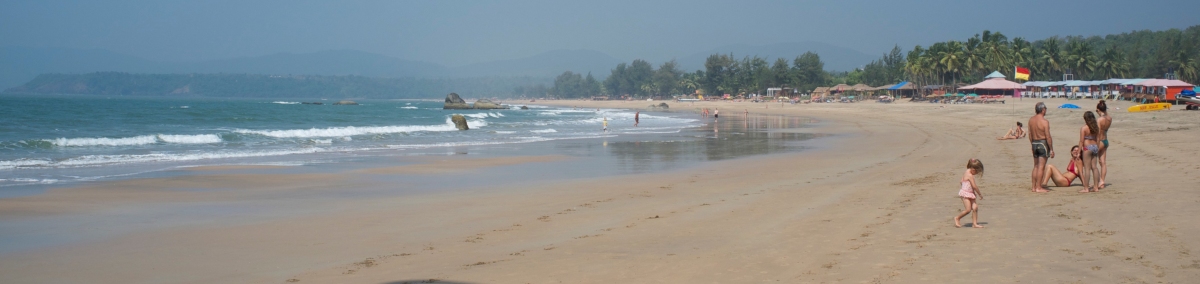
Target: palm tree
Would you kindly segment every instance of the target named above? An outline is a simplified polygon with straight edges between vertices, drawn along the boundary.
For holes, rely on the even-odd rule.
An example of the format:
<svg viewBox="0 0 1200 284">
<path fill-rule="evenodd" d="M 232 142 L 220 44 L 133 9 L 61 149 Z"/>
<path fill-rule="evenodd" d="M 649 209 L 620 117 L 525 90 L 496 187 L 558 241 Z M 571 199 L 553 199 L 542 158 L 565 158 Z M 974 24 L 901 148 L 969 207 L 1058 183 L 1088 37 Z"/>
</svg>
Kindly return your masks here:
<svg viewBox="0 0 1200 284">
<path fill-rule="evenodd" d="M 980 40 L 978 34 L 976 36 L 968 39 L 964 46 L 962 65 L 963 73 L 974 75 L 979 75 L 985 68 L 984 55 L 981 48 L 983 42 Z"/>
<path fill-rule="evenodd" d="M 1123 53 L 1118 51 L 1115 45 L 1105 49 L 1097 61 L 1095 71 L 1099 76 L 1109 78 L 1122 78 L 1127 77 L 1130 67 L 1129 62 L 1125 60 Z"/>
<path fill-rule="evenodd" d="M 1073 68 L 1079 79 L 1087 78 L 1095 68 L 1096 62 L 1095 56 L 1092 47 L 1081 39 L 1073 39 L 1068 43 L 1066 60 L 1065 61 L 1069 67 Z"/>
<path fill-rule="evenodd" d="M 1013 39 L 1009 52 L 1009 61 L 1014 65 L 1026 67 L 1033 67 L 1031 61 L 1033 58 L 1033 47 L 1029 42 L 1020 37 L 1018 37 Z"/>
<path fill-rule="evenodd" d="M 1174 70 L 1177 78 L 1189 82 L 1196 82 L 1198 71 L 1198 66 L 1200 64 L 1190 51 L 1190 50 L 1181 48 L 1172 58 L 1168 63 L 1168 67 Z"/>
<path fill-rule="evenodd" d="M 1040 69 L 1048 73 L 1054 72 L 1060 75 L 1065 65 L 1062 52 L 1059 46 L 1059 39 L 1056 37 L 1052 37 L 1046 40 L 1045 40 L 1037 57 Z"/>
<path fill-rule="evenodd" d="M 962 43 L 957 41 L 948 41 L 937 54 L 937 59 L 942 71 L 950 75 L 953 83 L 956 87 L 958 79 L 964 70 L 964 61 L 965 53 Z"/>
</svg>

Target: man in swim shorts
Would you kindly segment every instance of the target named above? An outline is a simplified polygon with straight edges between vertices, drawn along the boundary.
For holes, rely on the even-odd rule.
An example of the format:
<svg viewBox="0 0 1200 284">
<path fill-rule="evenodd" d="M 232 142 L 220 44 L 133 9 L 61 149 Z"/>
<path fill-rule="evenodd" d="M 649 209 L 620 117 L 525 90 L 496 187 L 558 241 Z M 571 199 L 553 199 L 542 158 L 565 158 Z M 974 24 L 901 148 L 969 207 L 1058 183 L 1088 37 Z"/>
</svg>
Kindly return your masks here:
<svg viewBox="0 0 1200 284">
<path fill-rule="evenodd" d="M 1047 160 L 1054 157 L 1053 143 L 1050 131 L 1049 123 L 1045 116 L 1047 109 L 1044 103 L 1038 102 L 1035 107 L 1036 114 L 1029 119 L 1028 124 L 1029 129 L 1028 134 L 1031 144 L 1031 148 L 1034 161 L 1034 166 L 1032 174 L 1032 192 L 1049 192 L 1041 182 L 1044 178 Z"/>
</svg>

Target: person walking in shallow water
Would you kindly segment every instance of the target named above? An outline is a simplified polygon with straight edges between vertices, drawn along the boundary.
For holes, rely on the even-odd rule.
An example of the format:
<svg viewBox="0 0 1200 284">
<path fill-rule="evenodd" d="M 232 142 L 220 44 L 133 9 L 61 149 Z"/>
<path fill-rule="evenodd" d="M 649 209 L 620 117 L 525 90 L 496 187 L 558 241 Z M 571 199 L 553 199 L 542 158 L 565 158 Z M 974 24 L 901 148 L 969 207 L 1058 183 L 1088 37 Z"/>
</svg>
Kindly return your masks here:
<svg viewBox="0 0 1200 284">
<path fill-rule="evenodd" d="M 603 120 L 603 132 L 608 132 L 608 121 L 606 117 L 604 117 Z"/>
<path fill-rule="evenodd" d="M 1043 185 L 1045 172 L 1045 166 L 1049 158 L 1054 158 L 1053 141 L 1050 132 L 1049 122 L 1045 117 L 1047 109 L 1043 102 L 1038 102 L 1035 106 L 1035 110 L 1036 114 L 1030 118 L 1027 124 L 1029 128 L 1028 137 L 1031 143 L 1031 147 L 1034 163 L 1033 171 L 1031 175 L 1032 181 L 1031 191 L 1040 193 L 1049 192 Z"/>
<path fill-rule="evenodd" d="M 636 112 L 635 113 L 635 127 L 638 127 L 638 125 L 640 122 L 640 111 Z"/>
</svg>

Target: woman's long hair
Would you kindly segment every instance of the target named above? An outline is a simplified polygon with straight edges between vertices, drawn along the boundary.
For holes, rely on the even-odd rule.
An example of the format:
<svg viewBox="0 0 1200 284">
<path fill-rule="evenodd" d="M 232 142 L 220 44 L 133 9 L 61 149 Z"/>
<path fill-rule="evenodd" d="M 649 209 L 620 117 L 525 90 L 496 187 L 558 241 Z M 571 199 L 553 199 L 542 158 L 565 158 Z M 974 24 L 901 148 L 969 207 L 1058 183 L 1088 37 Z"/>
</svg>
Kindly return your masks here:
<svg viewBox="0 0 1200 284">
<path fill-rule="evenodd" d="M 1084 119 L 1086 124 L 1089 129 L 1091 136 L 1096 137 L 1098 133 L 1099 128 L 1094 113 L 1090 111 L 1084 112 Z"/>
</svg>

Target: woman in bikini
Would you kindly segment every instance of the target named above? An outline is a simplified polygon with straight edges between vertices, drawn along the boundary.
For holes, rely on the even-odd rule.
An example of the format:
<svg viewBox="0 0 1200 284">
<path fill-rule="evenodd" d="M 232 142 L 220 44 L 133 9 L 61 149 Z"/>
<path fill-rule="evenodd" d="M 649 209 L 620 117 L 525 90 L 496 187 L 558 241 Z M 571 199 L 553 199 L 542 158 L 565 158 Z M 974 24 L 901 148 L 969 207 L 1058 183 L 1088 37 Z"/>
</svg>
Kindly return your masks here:
<svg viewBox="0 0 1200 284">
<path fill-rule="evenodd" d="M 1078 166 L 1082 164 L 1080 147 L 1077 145 L 1072 147 L 1071 152 L 1072 157 L 1066 169 L 1066 173 L 1061 171 L 1051 164 L 1047 163 L 1047 167 L 1042 184 L 1046 184 L 1052 180 L 1055 187 L 1069 187 L 1075 179 L 1080 178 Z"/>
<path fill-rule="evenodd" d="M 1105 180 L 1108 166 L 1106 160 L 1109 143 L 1107 134 L 1113 120 L 1107 111 L 1106 101 L 1102 100 L 1097 104 L 1097 124 L 1100 129 L 1097 139 L 1101 142 L 1099 153 L 1099 158 L 1098 162 L 1099 166 L 1099 182 L 1097 186 L 1098 189 L 1104 189 L 1106 182 Z"/>
<path fill-rule="evenodd" d="M 1084 112 L 1085 125 L 1081 127 L 1079 145 L 1083 150 L 1082 156 L 1083 166 L 1083 171 L 1081 174 L 1084 189 L 1079 191 L 1080 193 L 1095 192 L 1099 189 L 1094 187 L 1099 181 L 1099 172 L 1096 165 L 1099 156 L 1100 148 L 1100 143 L 1097 138 L 1100 131 L 1095 115 L 1090 111 Z"/>
</svg>

